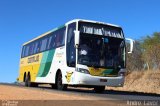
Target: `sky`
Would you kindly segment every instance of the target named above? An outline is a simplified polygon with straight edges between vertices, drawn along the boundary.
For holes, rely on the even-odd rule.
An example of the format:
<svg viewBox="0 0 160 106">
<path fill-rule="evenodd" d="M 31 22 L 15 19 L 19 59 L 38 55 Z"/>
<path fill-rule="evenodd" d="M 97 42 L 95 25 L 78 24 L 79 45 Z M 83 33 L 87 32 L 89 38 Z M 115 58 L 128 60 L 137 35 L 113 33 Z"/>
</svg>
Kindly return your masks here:
<svg viewBox="0 0 160 106">
<path fill-rule="evenodd" d="M 18 76 L 21 47 L 22 44 L 42 34 L 71 20 L 76 18 L 81 19 L 85 19 L 98 21 L 115 24 L 119 25 L 123 28 L 126 38 L 139 39 L 146 36 L 146 35 L 150 35 L 154 32 L 160 32 L 160 10 L 159 3 L 160 5 L 160 0 L 0 0 L 0 60 L 1 58 L 0 65 L 0 82 L 14 82 Z"/>
</svg>

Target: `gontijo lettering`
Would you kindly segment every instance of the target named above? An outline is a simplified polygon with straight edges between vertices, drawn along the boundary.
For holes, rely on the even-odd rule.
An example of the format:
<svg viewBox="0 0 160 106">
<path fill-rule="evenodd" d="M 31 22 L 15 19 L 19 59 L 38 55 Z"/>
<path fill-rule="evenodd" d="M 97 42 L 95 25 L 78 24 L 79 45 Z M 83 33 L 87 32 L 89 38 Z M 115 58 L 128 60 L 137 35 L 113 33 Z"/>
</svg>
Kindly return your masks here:
<svg viewBox="0 0 160 106">
<path fill-rule="evenodd" d="M 28 63 L 38 62 L 39 60 L 39 55 L 35 56 L 33 56 L 28 58 Z"/>
</svg>

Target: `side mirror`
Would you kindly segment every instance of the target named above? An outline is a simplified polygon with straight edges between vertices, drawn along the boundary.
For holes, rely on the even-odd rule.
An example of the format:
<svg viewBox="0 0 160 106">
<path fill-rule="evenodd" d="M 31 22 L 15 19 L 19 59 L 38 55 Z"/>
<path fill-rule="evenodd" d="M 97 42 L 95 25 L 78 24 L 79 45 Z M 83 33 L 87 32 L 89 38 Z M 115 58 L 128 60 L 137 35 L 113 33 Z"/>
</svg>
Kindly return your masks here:
<svg viewBox="0 0 160 106">
<path fill-rule="evenodd" d="M 132 53 L 133 51 L 134 40 L 129 38 L 124 39 L 127 41 L 128 41 L 128 42 L 130 46 L 129 45 L 129 49 L 128 53 Z"/>
<path fill-rule="evenodd" d="M 75 34 L 75 38 L 74 36 L 75 40 L 75 47 L 78 48 L 80 36 L 80 31 L 75 30 L 74 32 Z"/>
</svg>

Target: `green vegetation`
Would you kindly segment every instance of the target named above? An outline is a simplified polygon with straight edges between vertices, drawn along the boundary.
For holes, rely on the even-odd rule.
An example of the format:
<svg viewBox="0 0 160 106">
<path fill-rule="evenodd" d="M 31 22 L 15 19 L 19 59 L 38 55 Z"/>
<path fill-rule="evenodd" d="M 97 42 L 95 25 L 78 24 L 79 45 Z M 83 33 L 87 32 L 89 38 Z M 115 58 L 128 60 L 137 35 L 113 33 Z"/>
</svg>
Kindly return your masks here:
<svg viewBox="0 0 160 106">
<path fill-rule="evenodd" d="M 127 57 L 128 61 L 127 65 L 127 69 L 130 71 L 135 70 L 160 70 L 160 32 L 156 32 L 151 35 L 149 35 L 139 40 L 135 41 L 134 50 L 133 54 L 128 54 Z"/>
</svg>

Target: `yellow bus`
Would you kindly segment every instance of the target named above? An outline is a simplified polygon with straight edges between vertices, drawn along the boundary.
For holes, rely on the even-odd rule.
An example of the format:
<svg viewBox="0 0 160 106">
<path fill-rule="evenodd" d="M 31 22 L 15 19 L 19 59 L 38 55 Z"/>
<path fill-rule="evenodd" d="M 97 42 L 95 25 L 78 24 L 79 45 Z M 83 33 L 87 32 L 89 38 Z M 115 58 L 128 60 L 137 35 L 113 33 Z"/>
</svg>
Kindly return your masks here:
<svg viewBox="0 0 160 106">
<path fill-rule="evenodd" d="M 125 38 L 121 27 L 116 25 L 100 22 L 88 20 L 79 19 L 75 19 L 64 24 L 64 25 L 54 29 L 37 37 L 23 44 L 21 54 L 19 74 L 18 81 L 20 82 L 24 82 L 26 86 L 30 87 L 31 86 L 38 86 L 38 84 L 51 84 L 53 88 L 60 89 L 58 90 L 63 90 L 67 89 L 67 86 L 74 86 L 93 87 L 96 92 L 102 92 L 105 90 L 105 86 L 114 86 L 119 87 L 123 86 L 126 69 L 126 47 Z M 129 39 L 131 48 L 129 52 L 131 54 L 133 47 L 133 40 Z"/>
</svg>

